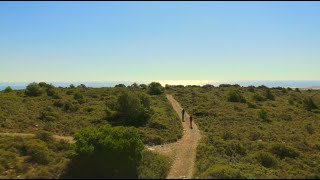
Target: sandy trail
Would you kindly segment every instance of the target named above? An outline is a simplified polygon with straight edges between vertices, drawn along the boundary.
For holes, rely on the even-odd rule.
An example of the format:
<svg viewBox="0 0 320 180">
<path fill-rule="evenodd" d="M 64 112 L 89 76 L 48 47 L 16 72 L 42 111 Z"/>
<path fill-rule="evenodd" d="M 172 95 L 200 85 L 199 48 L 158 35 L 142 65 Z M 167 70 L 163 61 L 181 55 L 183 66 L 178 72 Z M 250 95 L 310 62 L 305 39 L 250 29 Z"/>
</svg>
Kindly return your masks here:
<svg viewBox="0 0 320 180">
<path fill-rule="evenodd" d="M 152 150 L 161 154 L 169 156 L 173 159 L 173 163 L 169 173 L 167 177 L 169 179 L 179 179 L 186 178 L 190 179 L 193 177 L 194 169 L 196 154 L 196 149 L 201 136 L 200 132 L 197 126 L 194 122 L 192 123 L 193 129 L 190 129 L 189 115 L 186 111 L 185 116 L 185 120 L 183 123 L 181 120 L 184 129 L 183 136 L 180 140 L 175 143 L 161 145 L 149 147 Z M 167 95 L 167 98 L 172 105 L 174 110 L 176 111 L 182 121 L 181 113 L 183 109 L 178 102 L 174 99 L 172 95 Z"/>
</svg>

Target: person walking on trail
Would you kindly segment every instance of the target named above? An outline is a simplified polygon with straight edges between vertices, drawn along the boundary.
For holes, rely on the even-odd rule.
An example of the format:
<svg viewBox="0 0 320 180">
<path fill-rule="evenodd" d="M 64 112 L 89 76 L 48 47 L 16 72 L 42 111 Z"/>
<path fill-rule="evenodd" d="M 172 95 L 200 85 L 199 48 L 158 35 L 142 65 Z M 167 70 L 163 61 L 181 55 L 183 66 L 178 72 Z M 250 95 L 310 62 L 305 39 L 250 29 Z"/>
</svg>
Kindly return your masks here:
<svg viewBox="0 0 320 180">
<path fill-rule="evenodd" d="M 182 120 L 184 123 L 184 119 L 185 111 L 186 110 L 182 109 Z"/>
<path fill-rule="evenodd" d="M 192 130 L 192 116 L 190 116 L 190 127 Z"/>
</svg>

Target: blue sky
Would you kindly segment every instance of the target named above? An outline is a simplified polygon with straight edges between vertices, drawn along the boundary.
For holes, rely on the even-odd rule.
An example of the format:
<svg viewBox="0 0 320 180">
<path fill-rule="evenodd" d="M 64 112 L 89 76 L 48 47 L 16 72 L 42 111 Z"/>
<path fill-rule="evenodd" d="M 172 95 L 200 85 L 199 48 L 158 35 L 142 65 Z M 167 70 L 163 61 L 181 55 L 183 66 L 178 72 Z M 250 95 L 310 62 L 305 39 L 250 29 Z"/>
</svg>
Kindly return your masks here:
<svg viewBox="0 0 320 180">
<path fill-rule="evenodd" d="M 230 81 L 245 80 L 320 80 L 320 2 L 0 2 L 0 82 L 52 81 L 109 81 L 192 80 Z"/>
</svg>

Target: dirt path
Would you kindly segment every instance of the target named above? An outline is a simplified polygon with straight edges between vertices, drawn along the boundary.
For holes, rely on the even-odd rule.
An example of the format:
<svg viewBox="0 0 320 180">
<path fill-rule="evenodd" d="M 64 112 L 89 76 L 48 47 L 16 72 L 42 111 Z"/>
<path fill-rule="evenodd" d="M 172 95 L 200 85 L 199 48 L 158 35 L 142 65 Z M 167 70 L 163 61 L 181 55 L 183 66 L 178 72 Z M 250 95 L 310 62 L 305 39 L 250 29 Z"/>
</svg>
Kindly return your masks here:
<svg viewBox="0 0 320 180">
<path fill-rule="evenodd" d="M 0 133 L 0 136 L 15 136 L 30 137 L 35 137 L 35 134 L 27 133 Z M 66 141 L 70 143 L 75 143 L 74 139 L 72 138 L 74 137 L 69 136 L 65 136 L 53 135 L 52 137 L 57 140 L 61 140 L 61 139 Z"/>
<path fill-rule="evenodd" d="M 181 121 L 184 129 L 183 136 L 178 142 L 174 143 L 149 147 L 149 149 L 153 150 L 161 154 L 169 156 L 173 159 L 173 163 L 170 171 L 167 177 L 169 179 L 179 179 L 186 178 L 190 179 L 193 177 L 194 169 L 196 154 L 196 149 L 199 141 L 201 137 L 200 131 L 198 129 L 196 124 L 192 122 L 193 129 L 190 129 L 189 114 L 185 112 L 185 122 Z M 182 121 L 181 113 L 182 108 L 178 102 L 171 95 L 167 95 L 167 98 L 172 105 L 174 110 L 176 111 Z"/>
</svg>

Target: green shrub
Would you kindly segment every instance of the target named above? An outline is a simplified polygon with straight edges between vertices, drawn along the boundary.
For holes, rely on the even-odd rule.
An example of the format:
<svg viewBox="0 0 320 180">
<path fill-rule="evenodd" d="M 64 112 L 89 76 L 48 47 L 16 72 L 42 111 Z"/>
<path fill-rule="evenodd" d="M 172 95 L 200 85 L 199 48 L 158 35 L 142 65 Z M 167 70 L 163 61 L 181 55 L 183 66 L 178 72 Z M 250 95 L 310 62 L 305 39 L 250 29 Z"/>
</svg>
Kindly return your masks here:
<svg viewBox="0 0 320 180">
<path fill-rule="evenodd" d="M 304 109 L 308 110 L 309 111 L 314 110 L 312 109 L 317 109 L 318 108 L 311 97 L 307 97 L 309 98 L 305 98 L 303 101 L 303 105 Z"/>
<path fill-rule="evenodd" d="M 266 89 L 264 94 L 265 98 L 271 100 L 275 100 L 275 98 L 273 94 L 272 94 L 270 89 Z"/>
<path fill-rule="evenodd" d="M 263 166 L 268 168 L 275 167 L 277 164 L 277 160 L 275 156 L 268 152 L 258 152 L 255 156 L 255 157 L 259 163 Z"/>
<path fill-rule="evenodd" d="M 253 100 L 258 101 L 265 101 L 266 99 L 261 95 L 257 93 L 255 93 L 252 97 Z"/>
<path fill-rule="evenodd" d="M 114 86 L 117 88 L 123 88 L 127 87 L 123 84 L 119 84 Z"/>
<path fill-rule="evenodd" d="M 315 132 L 315 127 L 312 126 L 312 124 L 308 124 L 304 126 L 306 127 L 305 128 L 309 134 L 314 134 Z"/>
<path fill-rule="evenodd" d="M 271 152 L 276 155 L 280 158 L 282 159 L 286 157 L 291 158 L 295 158 L 299 156 L 299 155 L 298 151 L 294 148 L 288 145 L 280 144 L 281 143 L 277 143 L 273 145 L 271 149 Z"/>
<path fill-rule="evenodd" d="M 216 165 L 210 168 L 201 175 L 200 174 L 200 178 L 207 179 L 240 179 L 244 178 L 239 170 L 233 169 L 232 167 L 225 165 Z"/>
<path fill-rule="evenodd" d="M 254 109 L 258 107 L 253 103 L 249 102 L 247 102 L 248 109 L 249 108 L 254 108 Z"/>
<path fill-rule="evenodd" d="M 230 141 L 232 142 L 228 143 L 226 149 L 225 147 L 225 151 L 226 155 L 231 156 L 241 155 L 242 156 L 246 155 L 246 149 L 239 143 L 234 141 Z"/>
<path fill-rule="evenodd" d="M 145 90 L 147 89 L 147 85 L 145 84 L 140 84 L 139 87 L 140 89 Z"/>
<path fill-rule="evenodd" d="M 4 92 L 7 93 L 12 92 L 14 90 L 9 86 L 5 88 Z"/>
<path fill-rule="evenodd" d="M 78 88 L 88 88 L 83 84 L 81 84 L 76 87 Z"/>
<path fill-rule="evenodd" d="M 50 88 L 46 89 L 46 91 L 47 95 L 55 99 L 61 99 L 61 97 L 55 88 Z"/>
<path fill-rule="evenodd" d="M 74 93 L 74 99 L 78 101 L 80 103 L 84 102 L 84 98 L 82 94 L 81 93 L 77 91 L 77 92 Z"/>
<path fill-rule="evenodd" d="M 75 88 L 76 87 L 72 84 L 68 87 L 71 89 Z"/>
<path fill-rule="evenodd" d="M 112 107 L 108 107 L 108 103 L 107 106 L 107 117 L 106 115 L 107 120 L 118 125 L 126 125 L 141 126 L 146 124 L 150 118 L 151 116 L 150 105 L 150 101 L 149 97 L 145 95 L 141 95 L 139 96 L 134 92 L 124 91 L 118 98 L 117 102 L 113 110 Z M 115 111 L 117 112 L 112 112 Z"/>
<path fill-rule="evenodd" d="M 191 113 L 195 116 L 202 117 L 210 115 L 209 114 L 209 112 L 205 109 L 201 107 L 199 108 L 197 108 L 193 109 L 193 113 Z"/>
<path fill-rule="evenodd" d="M 119 127 L 103 126 L 97 129 L 91 128 L 83 129 L 75 135 L 76 144 L 72 145 L 71 162 L 64 178 L 138 178 L 138 168 L 141 159 L 144 146 L 137 131 L 133 128 L 124 127 L 118 126 Z"/>
<path fill-rule="evenodd" d="M 230 133 L 232 132 L 227 131 L 225 132 L 223 132 L 222 137 L 222 139 L 226 141 L 227 140 L 231 140 L 235 138 L 234 134 Z"/>
<path fill-rule="evenodd" d="M 60 108 L 64 106 L 64 101 L 60 100 L 56 100 L 55 102 L 54 100 L 53 106 L 58 107 Z"/>
<path fill-rule="evenodd" d="M 2 173 L 7 169 L 15 167 L 15 166 L 17 159 L 17 155 L 15 153 L 8 151 L 6 151 L 2 149 L 0 149 L 0 173 Z"/>
<path fill-rule="evenodd" d="M 39 82 L 39 84 L 38 85 L 43 88 L 46 88 L 50 85 L 44 82 Z"/>
<path fill-rule="evenodd" d="M 31 83 L 26 87 L 25 94 L 28 96 L 39 96 L 43 93 L 43 89 L 36 83 L 34 82 L 32 83 Z"/>
<path fill-rule="evenodd" d="M 138 171 L 139 171 L 139 175 L 138 178 L 141 179 L 164 179 L 166 178 L 170 168 L 170 164 L 168 158 L 165 157 L 151 152 L 149 151 L 143 151 L 141 163 L 140 163 Z"/>
<path fill-rule="evenodd" d="M 268 121 L 268 116 L 267 112 L 263 109 L 262 108 L 259 112 L 258 110 L 258 117 L 263 120 L 266 121 Z"/>
<path fill-rule="evenodd" d="M 149 84 L 148 87 L 148 93 L 151 95 L 159 95 L 163 93 L 164 92 L 164 88 L 162 87 L 160 83 L 156 82 L 153 82 Z"/>
<path fill-rule="evenodd" d="M 35 163 L 42 164 L 48 164 L 52 159 L 52 153 L 48 148 L 46 143 L 42 141 L 38 140 L 33 140 L 28 142 L 27 142 L 24 147 L 24 152 L 29 156 L 28 160 Z"/>
<path fill-rule="evenodd" d="M 74 92 L 73 90 L 67 90 L 66 93 L 67 95 L 71 95 L 75 93 Z"/>
<path fill-rule="evenodd" d="M 231 102 L 235 102 L 246 103 L 246 100 L 244 96 L 243 97 L 239 91 L 230 91 L 228 94 L 228 101 Z"/>
<path fill-rule="evenodd" d="M 64 111 L 69 112 L 74 112 L 78 111 L 79 107 L 77 104 L 70 102 L 72 101 L 68 101 L 66 102 L 65 102 L 63 107 Z"/>
<path fill-rule="evenodd" d="M 56 121 L 58 118 L 58 114 L 54 112 L 52 108 L 50 107 L 46 107 L 45 109 L 40 112 L 40 114 L 39 119 L 45 121 Z"/>
<path fill-rule="evenodd" d="M 39 131 L 36 133 L 36 137 L 41 140 L 45 142 L 53 142 L 53 135 L 52 133 L 47 131 L 42 130 L 40 131 Z"/>
</svg>

